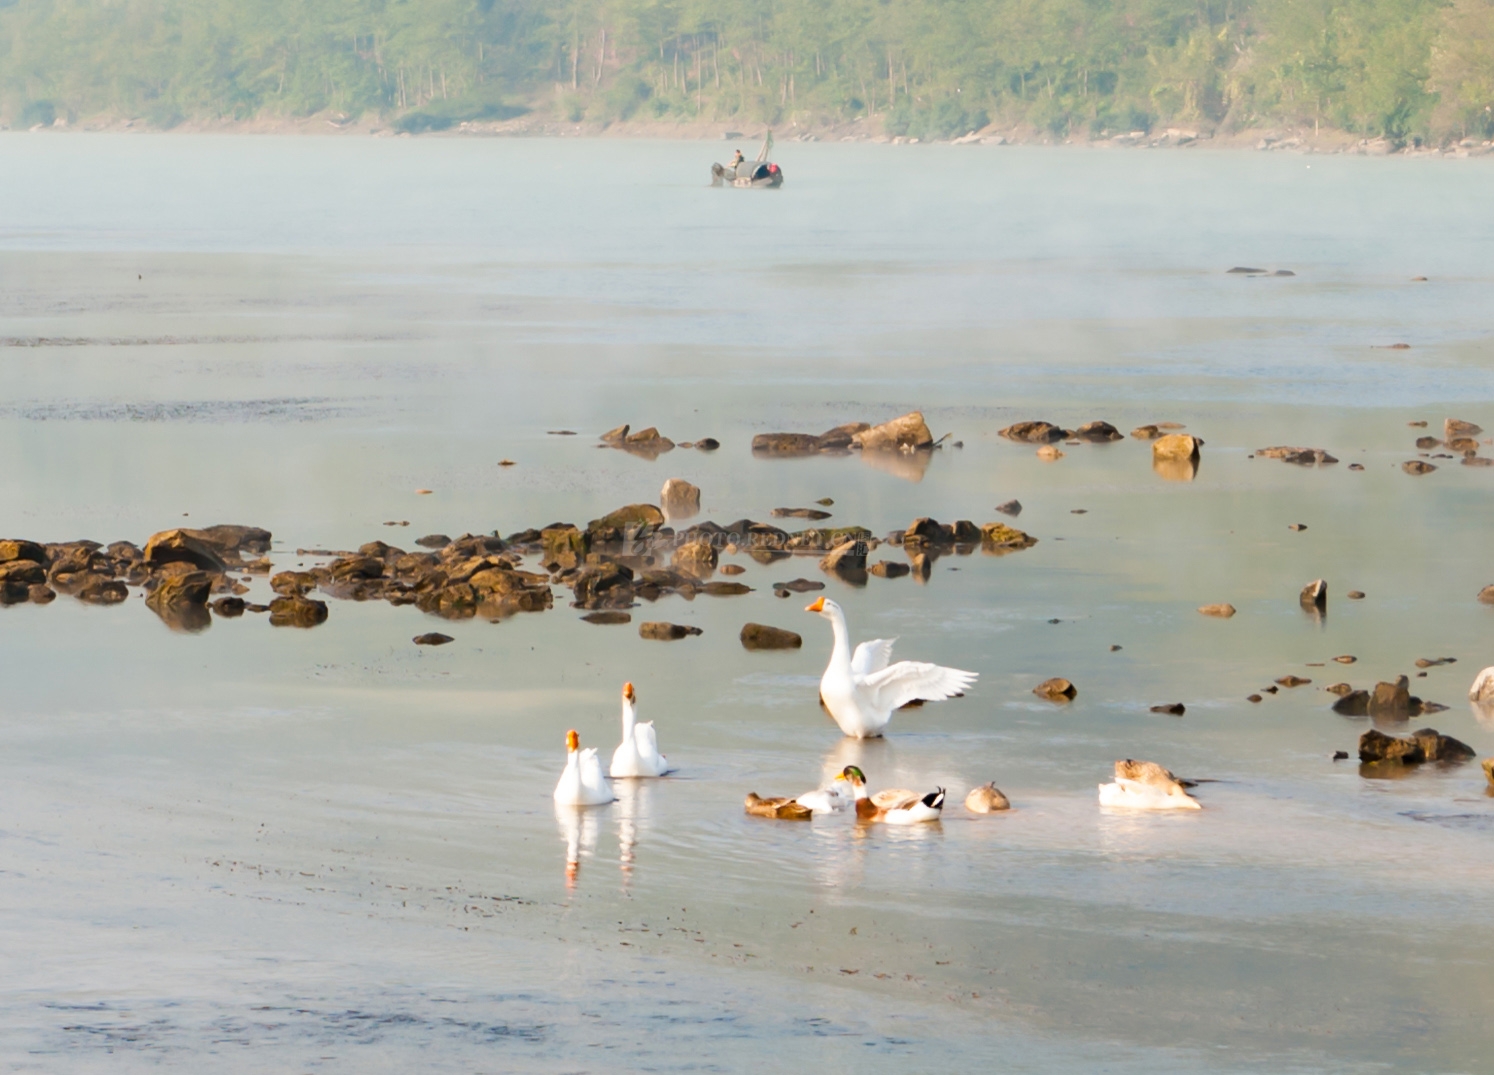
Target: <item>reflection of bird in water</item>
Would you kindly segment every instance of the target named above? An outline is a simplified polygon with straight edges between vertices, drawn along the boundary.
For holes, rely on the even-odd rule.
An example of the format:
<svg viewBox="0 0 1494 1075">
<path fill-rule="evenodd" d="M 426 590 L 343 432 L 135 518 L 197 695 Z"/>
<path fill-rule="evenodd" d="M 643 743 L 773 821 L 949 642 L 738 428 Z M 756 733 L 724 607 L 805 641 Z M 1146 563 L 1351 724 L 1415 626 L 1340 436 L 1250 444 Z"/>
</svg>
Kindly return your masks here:
<svg viewBox="0 0 1494 1075">
<path fill-rule="evenodd" d="M 862 643 L 852 653 L 844 613 L 837 603 L 823 596 L 805 608 L 830 621 L 834 640 L 830 660 L 820 682 L 820 696 L 827 710 L 846 735 L 859 738 L 880 737 L 895 711 L 913 700 L 937 701 L 960 695 L 976 680 L 978 674 L 924 662 L 904 661 L 890 664 L 894 640 L 878 639 Z"/>
<path fill-rule="evenodd" d="M 597 823 L 595 813 L 580 807 L 556 804 L 556 814 L 562 837 L 567 844 L 565 870 L 566 887 L 568 891 L 574 891 L 578 883 L 580 862 L 583 855 L 590 856 L 594 851 L 597 838 Z"/>
<path fill-rule="evenodd" d="M 617 785 L 618 799 L 616 810 L 619 821 L 618 831 L 621 869 L 625 891 L 632 874 L 636 857 L 635 850 L 642 827 L 642 822 L 649 814 L 649 797 L 652 793 L 651 786 L 647 781 L 622 781 Z"/>
</svg>

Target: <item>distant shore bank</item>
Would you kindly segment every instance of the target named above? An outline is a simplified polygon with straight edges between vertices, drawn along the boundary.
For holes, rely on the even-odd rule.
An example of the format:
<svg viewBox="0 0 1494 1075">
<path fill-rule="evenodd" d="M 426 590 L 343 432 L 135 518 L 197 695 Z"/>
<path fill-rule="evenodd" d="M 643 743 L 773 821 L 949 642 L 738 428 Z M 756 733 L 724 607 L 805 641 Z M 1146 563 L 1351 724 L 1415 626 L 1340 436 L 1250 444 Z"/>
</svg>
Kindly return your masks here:
<svg viewBox="0 0 1494 1075">
<path fill-rule="evenodd" d="M 953 139 L 929 141 L 886 134 L 882 116 L 838 123 L 802 124 L 792 122 L 772 128 L 776 142 L 829 142 L 897 145 L 1074 146 L 1101 149 L 1225 149 L 1349 155 L 1465 158 L 1494 154 L 1494 141 L 1469 138 L 1439 146 L 1395 143 L 1383 138 L 1366 139 L 1350 132 L 1330 128 L 1258 127 L 1225 133 L 1185 126 L 1062 137 L 1036 127 L 993 124 Z M 761 122 L 636 120 L 573 123 L 532 113 L 512 119 L 468 121 L 414 135 L 379 117 L 354 117 L 324 113 L 306 117 L 264 117 L 247 120 L 185 121 L 165 131 L 142 120 L 103 117 L 29 128 L 32 133 L 140 133 L 452 138 L 457 137 L 565 137 L 663 139 L 741 143 L 744 150 L 762 139 L 767 126 Z"/>
</svg>

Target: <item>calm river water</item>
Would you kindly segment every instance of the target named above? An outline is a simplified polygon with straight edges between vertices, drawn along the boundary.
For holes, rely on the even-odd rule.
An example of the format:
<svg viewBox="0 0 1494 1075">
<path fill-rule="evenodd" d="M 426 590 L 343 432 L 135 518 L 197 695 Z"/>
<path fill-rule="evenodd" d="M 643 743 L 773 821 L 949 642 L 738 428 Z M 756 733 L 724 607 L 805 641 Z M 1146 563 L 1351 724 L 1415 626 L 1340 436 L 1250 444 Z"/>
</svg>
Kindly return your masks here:
<svg viewBox="0 0 1494 1075">
<path fill-rule="evenodd" d="M 898 714 L 885 742 L 846 742 L 815 705 L 829 629 L 770 584 L 817 571 L 813 560 L 745 565 L 749 596 L 664 600 L 633 615 L 702 627 L 704 634 L 668 645 L 583 621 L 567 606 L 494 624 L 338 600 L 316 630 L 271 629 L 258 615 L 173 634 L 136 599 L 104 609 L 71 600 L 0 609 L 0 1059 L 8 1071 L 753 1071 L 854 1066 L 860 1071 L 1357 1072 L 1486 1072 L 1494 990 L 1494 807 L 1476 764 L 1373 781 L 1342 760 L 1367 724 L 1331 713 L 1327 683 L 1368 686 L 1444 656 L 1412 689 L 1451 708 L 1421 721 L 1494 754 L 1494 721 L 1464 700 L 1474 672 L 1494 660 L 1494 610 L 1474 598 L 1494 577 L 1494 470 L 1454 465 L 1414 478 L 1399 467 L 1451 415 L 1494 429 L 1494 172 L 1490 163 L 1229 153 L 780 144 L 787 185 L 778 193 L 708 189 L 708 165 L 730 145 L 639 142 L 0 134 L 0 537 L 137 541 L 170 526 L 252 523 L 274 531 L 276 570 L 312 561 L 295 550 L 586 521 L 683 477 L 703 488 L 704 516 L 722 522 L 833 497 L 833 522 L 886 532 L 922 515 L 987 522 L 1012 497 L 1037 545 L 1015 555 L 941 558 L 928 582 L 829 583 L 858 637 L 899 636 L 898 653 L 980 672 L 969 697 Z M 862 832 L 835 819 L 783 826 L 742 816 L 744 793 L 797 793 L 852 760 L 879 786 L 949 787 L 953 803 L 941 825 Z M 567 728 L 610 753 L 625 679 L 679 772 L 572 822 L 550 804 Z M 752 458 L 752 434 L 885 419 L 916 407 L 954 440 L 923 468 Z M 1072 447 L 1051 464 L 996 431 L 1024 419 L 1182 423 L 1207 442 L 1196 481 L 1163 481 L 1140 440 Z M 1185 817 L 1102 814 L 1094 789 L 1118 757 L 1148 758 L 1200 779 L 1203 810 Z M 595 434 L 625 422 L 723 446 L 647 459 L 597 449 Z M 801 631 L 802 651 L 747 653 L 736 636 L 749 619 Z M 1278 443 L 1327 448 L 1341 464 L 1309 470 L 1249 455 Z M 992 779 L 1016 809 L 974 820 L 953 802 Z M 1060 709 L 1029 693 L 1054 674 L 1073 680 L 1079 697 Z M 1296 593 L 1318 576 L 1331 587 L 1326 618 L 1304 615 Z M 1251 704 L 1245 697 L 1290 673 L 1314 681 Z M 1294 271 L 1290 278 L 1227 275 L 1236 264 Z M 456 636 L 440 650 L 410 644 L 429 629 Z M 1228 601 L 1233 620 L 1201 618 L 1197 605 Z"/>
</svg>

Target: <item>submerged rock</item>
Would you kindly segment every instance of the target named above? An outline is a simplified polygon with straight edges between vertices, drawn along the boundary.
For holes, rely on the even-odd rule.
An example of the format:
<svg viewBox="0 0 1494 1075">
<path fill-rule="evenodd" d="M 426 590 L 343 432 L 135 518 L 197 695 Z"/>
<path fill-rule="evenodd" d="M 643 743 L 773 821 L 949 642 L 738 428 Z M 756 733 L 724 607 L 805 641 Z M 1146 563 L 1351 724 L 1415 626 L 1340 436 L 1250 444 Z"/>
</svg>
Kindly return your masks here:
<svg viewBox="0 0 1494 1075">
<path fill-rule="evenodd" d="M 816 521 L 830 518 L 832 513 L 818 509 L 804 508 L 773 508 L 770 514 L 775 517 L 802 518 Z"/>
<path fill-rule="evenodd" d="M 1150 711 L 1154 713 L 1182 716 L 1186 711 L 1186 707 L 1181 703 L 1169 703 L 1150 707 Z"/>
<path fill-rule="evenodd" d="M 631 614 L 624 611 L 614 610 L 593 611 L 580 618 L 584 622 L 596 625 L 624 625 L 631 622 Z"/>
<path fill-rule="evenodd" d="M 1062 428 L 1046 421 L 1033 420 L 1019 422 L 999 431 L 999 435 L 1013 441 L 1045 444 L 1065 439 L 1067 435 Z"/>
<path fill-rule="evenodd" d="M 908 575 L 911 570 L 909 564 L 888 560 L 882 560 L 868 567 L 869 574 L 879 577 L 891 579 L 898 578 Z"/>
<path fill-rule="evenodd" d="M 1096 420 L 1082 425 L 1074 431 L 1074 436 L 1080 439 L 1095 442 L 1110 442 L 1124 439 L 1123 434 L 1108 422 Z"/>
<path fill-rule="evenodd" d="M 1291 464 L 1305 466 L 1337 464 L 1338 460 L 1324 449 L 1280 446 L 1257 449 L 1254 454 L 1258 457 L 1278 459 Z"/>
<path fill-rule="evenodd" d="M 701 505 L 701 492 L 698 486 L 677 477 L 666 480 L 661 491 L 660 504 L 663 514 L 667 518 L 688 518 L 699 513 Z"/>
<path fill-rule="evenodd" d="M 981 543 L 984 549 L 1009 551 L 1029 548 L 1037 543 L 1037 539 L 1015 528 L 1000 522 L 986 523 L 980 527 Z"/>
<path fill-rule="evenodd" d="M 454 641 L 454 637 L 433 631 L 413 637 L 413 644 L 425 646 L 441 646 Z"/>
<path fill-rule="evenodd" d="M 1197 611 L 1203 615 L 1222 618 L 1228 618 L 1233 616 L 1237 613 L 1235 607 L 1227 603 L 1213 604 L 1198 607 Z"/>
<path fill-rule="evenodd" d="M 1434 761 L 1456 762 L 1473 758 L 1477 754 L 1471 747 L 1452 737 L 1443 735 L 1428 727 L 1413 732 L 1407 737 L 1390 736 L 1371 728 L 1359 738 L 1359 758 L 1364 763 L 1393 762 L 1412 764 Z"/>
<path fill-rule="evenodd" d="M 1326 581 L 1321 578 L 1309 583 L 1302 589 L 1299 595 L 1299 602 L 1304 609 L 1321 611 L 1326 609 L 1328 594 Z"/>
<path fill-rule="evenodd" d="M 1415 476 L 1421 476 L 1432 472 L 1439 468 L 1435 465 L 1419 460 L 1413 460 L 1402 463 L 1402 468 L 1405 473 Z"/>
<path fill-rule="evenodd" d="M 641 623 L 639 633 L 641 638 L 655 640 L 677 640 L 702 634 L 701 629 L 695 627 L 663 622 L 652 621 Z"/>
<path fill-rule="evenodd" d="M 277 597 L 269 603 L 270 621 L 271 626 L 287 626 L 305 628 L 313 627 L 327 621 L 328 609 L 324 602 L 299 595 Z"/>
<path fill-rule="evenodd" d="M 1068 702 L 1077 696 L 1077 689 L 1069 680 L 1059 677 L 1055 677 L 1044 681 L 1034 688 L 1032 693 L 1047 700 L 1057 702 Z"/>
<path fill-rule="evenodd" d="M 1022 503 L 1014 499 L 997 506 L 994 510 L 998 512 L 1012 517 L 1016 517 L 1020 515 L 1023 509 Z"/>
<path fill-rule="evenodd" d="M 802 637 L 793 631 L 756 623 L 747 623 L 742 629 L 740 635 L 741 644 L 748 650 L 768 650 L 797 649 L 802 646 Z"/>
<path fill-rule="evenodd" d="M 1444 439 L 1449 441 L 1461 437 L 1475 437 L 1483 432 L 1483 428 L 1474 423 L 1454 418 L 1447 418 L 1444 423 Z"/>
</svg>

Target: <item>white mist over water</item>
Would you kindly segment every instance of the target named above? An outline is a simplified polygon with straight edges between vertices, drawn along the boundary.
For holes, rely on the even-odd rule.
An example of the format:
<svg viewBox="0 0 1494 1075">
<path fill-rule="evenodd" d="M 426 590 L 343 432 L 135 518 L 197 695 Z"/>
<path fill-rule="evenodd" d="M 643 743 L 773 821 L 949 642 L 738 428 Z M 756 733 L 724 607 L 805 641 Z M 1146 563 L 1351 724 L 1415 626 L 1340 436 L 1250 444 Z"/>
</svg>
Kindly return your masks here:
<svg viewBox="0 0 1494 1075">
<path fill-rule="evenodd" d="M 843 742 L 814 703 L 829 634 L 770 583 L 817 572 L 811 559 L 746 566 L 747 597 L 666 599 L 633 615 L 697 625 L 705 634 L 666 645 L 556 609 L 499 623 L 434 621 L 409 608 L 335 601 L 322 628 L 276 631 L 254 616 L 178 636 L 139 605 L 0 609 L 0 1054 L 15 1071 L 168 1067 L 240 1070 L 748 1070 L 808 1063 L 955 1071 L 997 1059 L 1014 1070 L 1478 1071 L 1490 1006 L 1490 803 L 1475 765 L 1374 782 L 1329 757 L 1365 728 L 1328 711 L 1327 682 L 1366 686 L 1446 655 L 1412 690 L 1453 707 L 1423 722 L 1494 753 L 1494 735 L 1460 699 L 1490 654 L 1490 471 L 1450 465 L 1411 479 L 1413 420 L 1463 416 L 1492 429 L 1488 164 L 1252 155 L 782 145 L 782 192 L 706 189 L 712 145 L 589 142 L 0 136 L 0 496 L 4 536 L 137 541 L 177 523 L 249 522 L 275 531 L 277 570 L 307 560 L 294 550 L 588 520 L 687 477 L 718 523 L 833 496 L 834 523 L 888 531 L 920 515 L 985 522 L 1014 495 L 1038 546 L 1013 555 L 941 558 L 930 583 L 830 584 L 857 638 L 900 635 L 897 654 L 980 671 L 970 697 L 898 715 L 886 742 Z M 788 827 L 741 816 L 743 793 L 794 794 L 853 761 L 879 786 L 968 788 L 993 778 L 1017 806 L 1010 815 L 869 835 L 832 822 Z M 548 802 L 568 727 L 610 752 L 626 679 L 679 773 L 586 818 L 573 886 L 564 871 L 569 833 Z M 915 405 L 966 446 L 937 453 L 918 482 L 848 459 L 753 460 L 751 434 L 889 417 Z M 1184 422 L 1207 441 L 1197 481 L 1161 482 L 1142 442 L 1070 447 L 1056 465 L 994 434 L 1020 419 Z M 1149 757 L 1206 783 L 1189 818 L 1102 816 L 1093 790 L 1117 757 Z M 594 434 L 626 421 L 723 447 L 646 460 L 595 448 Z M 736 634 L 748 619 L 800 630 L 802 651 L 746 654 Z M 1270 443 L 1325 446 L 1343 462 L 1315 471 L 1246 456 Z M 1028 693 L 1050 674 L 1073 679 L 1080 697 L 1059 710 Z M 1316 576 L 1331 582 L 1326 620 L 1302 614 L 1296 590 Z M 1244 697 L 1290 671 L 1315 681 L 1252 706 Z M 1297 271 L 1290 279 L 1225 276 L 1236 263 Z M 409 642 L 434 628 L 458 639 L 436 651 Z M 1241 610 L 1226 622 L 1193 611 L 1218 600 Z M 1147 711 L 1179 700 L 1182 719 Z"/>
</svg>

